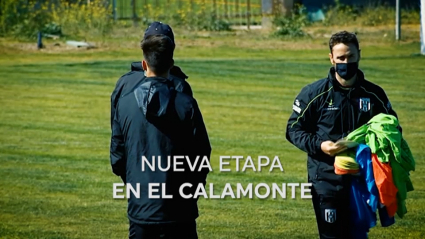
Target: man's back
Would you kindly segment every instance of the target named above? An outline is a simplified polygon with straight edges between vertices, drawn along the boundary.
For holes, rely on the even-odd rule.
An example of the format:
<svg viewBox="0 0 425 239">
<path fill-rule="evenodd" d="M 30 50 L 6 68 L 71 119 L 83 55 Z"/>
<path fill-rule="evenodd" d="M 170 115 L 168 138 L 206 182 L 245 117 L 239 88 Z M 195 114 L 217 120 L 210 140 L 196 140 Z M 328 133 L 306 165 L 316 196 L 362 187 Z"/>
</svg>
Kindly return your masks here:
<svg viewBox="0 0 425 239">
<path fill-rule="evenodd" d="M 208 137 L 202 117 L 196 102 L 188 93 L 184 94 L 184 85 L 174 79 L 169 79 L 174 65 L 173 57 L 175 47 L 173 31 L 168 25 L 160 22 L 153 22 L 146 30 L 141 45 L 143 56 L 141 67 L 137 66 L 138 70 L 133 69 L 119 80 L 111 97 L 111 136 L 110 155 L 112 170 L 118 176 L 127 184 L 129 229 L 129 238 L 146 239 L 144 238 L 197 239 L 196 219 L 198 216 L 197 199 L 194 195 L 196 188 L 205 184 L 207 174 L 211 169 L 209 163 L 211 149 Z M 195 165 L 195 170 L 189 166 Z M 185 183 L 194 185 L 190 187 Z M 191 199 L 186 199 L 186 194 Z"/>
<path fill-rule="evenodd" d="M 172 81 L 159 77 L 149 77 L 144 80 L 133 90 L 123 94 L 118 103 L 114 123 L 120 129 L 124 144 L 126 159 L 126 182 L 131 184 L 135 188 L 140 185 L 140 198 L 130 197 L 128 210 L 129 218 L 133 221 L 140 224 L 153 223 L 164 223 L 176 221 L 195 220 L 198 215 L 196 199 L 182 199 L 179 193 L 180 186 L 184 183 L 191 183 L 195 185 L 205 182 L 207 172 L 191 172 L 185 160 L 179 160 L 184 163 L 178 168 L 183 168 L 185 172 L 173 172 L 173 156 L 188 156 L 192 162 L 199 156 L 205 156 L 209 158 L 211 150 L 206 130 L 196 100 L 185 94 L 175 91 Z M 160 186 L 156 195 L 172 195 L 174 199 L 148 199 L 148 187 L 149 183 L 157 183 L 166 185 L 165 193 Z M 151 166 L 155 160 L 154 170 L 148 167 L 147 160 Z M 167 167 L 171 167 L 167 170 L 161 171 Z M 142 172 L 142 163 L 144 168 Z"/>
<path fill-rule="evenodd" d="M 117 105 L 119 100 L 122 95 L 127 93 L 132 90 L 145 79 L 145 73 L 141 65 L 141 62 L 133 62 L 131 65 L 131 71 L 123 75 L 117 82 L 114 90 L 111 95 L 111 125 L 114 116 Z M 170 73 L 169 78 L 174 84 L 174 88 L 178 91 L 186 94 L 190 96 L 194 96 L 192 90 L 189 84 L 186 80 L 188 77 L 179 67 L 173 66 Z"/>
</svg>

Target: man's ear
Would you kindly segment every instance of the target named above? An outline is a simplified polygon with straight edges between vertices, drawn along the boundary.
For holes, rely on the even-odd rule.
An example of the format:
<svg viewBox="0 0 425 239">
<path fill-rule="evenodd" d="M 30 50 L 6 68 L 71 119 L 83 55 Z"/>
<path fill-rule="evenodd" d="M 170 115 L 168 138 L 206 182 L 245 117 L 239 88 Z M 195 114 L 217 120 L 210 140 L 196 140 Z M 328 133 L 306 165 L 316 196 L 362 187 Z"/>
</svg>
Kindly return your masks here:
<svg viewBox="0 0 425 239">
<path fill-rule="evenodd" d="M 147 67 L 147 62 L 144 60 L 142 60 L 142 67 L 144 71 L 147 71 L 148 65 Z"/>
<path fill-rule="evenodd" d="M 170 64 L 170 70 L 174 65 L 174 60 L 172 58 Z"/>
<path fill-rule="evenodd" d="M 329 53 L 329 58 L 332 65 L 336 64 L 335 63 L 334 59 L 333 61 L 333 57 L 332 53 Z"/>
</svg>

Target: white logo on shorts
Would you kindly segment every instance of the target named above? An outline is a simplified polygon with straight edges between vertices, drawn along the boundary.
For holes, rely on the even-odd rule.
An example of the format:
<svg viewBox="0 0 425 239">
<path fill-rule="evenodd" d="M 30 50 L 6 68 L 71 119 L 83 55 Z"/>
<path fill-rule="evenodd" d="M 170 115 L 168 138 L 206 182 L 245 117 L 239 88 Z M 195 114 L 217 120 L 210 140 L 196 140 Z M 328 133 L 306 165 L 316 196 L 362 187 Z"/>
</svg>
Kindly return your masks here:
<svg viewBox="0 0 425 239">
<path fill-rule="evenodd" d="M 325 221 L 329 223 L 334 223 L 336 220 L 336 209 L 325 209 Z"/>
</svg>

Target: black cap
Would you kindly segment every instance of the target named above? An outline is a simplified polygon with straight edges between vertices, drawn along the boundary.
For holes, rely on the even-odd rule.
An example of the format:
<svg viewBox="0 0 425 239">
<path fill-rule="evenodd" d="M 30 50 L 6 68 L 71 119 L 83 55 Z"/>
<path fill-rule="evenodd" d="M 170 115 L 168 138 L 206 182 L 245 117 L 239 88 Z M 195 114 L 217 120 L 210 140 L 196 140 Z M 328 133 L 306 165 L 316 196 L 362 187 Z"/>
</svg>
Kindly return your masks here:
<svg viewBox="0 0 425 239">
<path fill-rule="evenodd" d="M 144 34 L 144 39 L 149 36 L 152 35 L 162 34 L 168 36 L 172 41 L 174 44 L 174 35 L 172 30 L 170 26 L 161 22 L 153 22 L 153 23 L 149 25 Z"/>
</svg>

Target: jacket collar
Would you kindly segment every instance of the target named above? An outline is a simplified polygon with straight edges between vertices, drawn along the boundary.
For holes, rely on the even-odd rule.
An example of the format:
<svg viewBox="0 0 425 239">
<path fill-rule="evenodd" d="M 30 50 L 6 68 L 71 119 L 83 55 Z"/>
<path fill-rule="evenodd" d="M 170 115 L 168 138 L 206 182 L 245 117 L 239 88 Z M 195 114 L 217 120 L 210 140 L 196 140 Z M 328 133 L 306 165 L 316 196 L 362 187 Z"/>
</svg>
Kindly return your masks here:
<svg viewBox="0 0 425 239">
<path fill-rule="evenodd" d="M 159 82 L 166 83 L 166 84 L 171 82 L 171 80 L 163 77 L 152 76 L 154 77 L 146 77 L 145 81 L 157 81 Z"/>
<path fill-rule="evenodd" d="M 139 61 L 140 62 L 132 62 L 131 65 L 131 71 L 144 71 L 142 65 L 143 64 Z"/>
<path fill-rule="evenodd" d="M 170 75 L 175 76 L 183 80 L 187 79 L 188 77 L 181 69 L 180 67 L 174 65 L 170 70 Z M 131 71 L 144 71 L 142 65 L 143 64 L 139 61 L 140 62 L 132 62 L 131 65 Z"/>
</svg>

